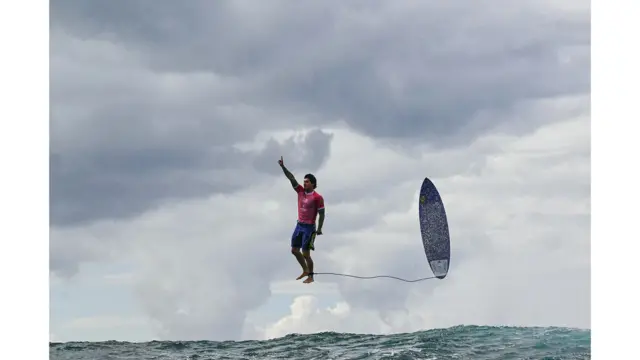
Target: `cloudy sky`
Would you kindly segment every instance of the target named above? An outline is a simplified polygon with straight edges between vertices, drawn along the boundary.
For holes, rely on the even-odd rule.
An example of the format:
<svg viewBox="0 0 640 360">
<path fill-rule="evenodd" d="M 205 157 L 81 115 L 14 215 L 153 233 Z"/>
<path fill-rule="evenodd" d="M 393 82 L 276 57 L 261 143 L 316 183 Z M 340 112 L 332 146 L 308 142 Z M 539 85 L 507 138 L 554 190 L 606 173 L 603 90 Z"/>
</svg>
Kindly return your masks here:
<svg viewBox="0 0 640 360">
<path fill-rule="evenodd" d="M 50 252 L 51 340 L 258 339 L 320 331 L 383 333 L 411 331 L 462 324 L 590 326 L 590 25 L 588 1 L 333 1 L 311 2 L 277 1 L 146 1 L 111 2 L 60 0 L 51 3 L 51 195 Z M 317 241 L 316 271 L 415 278 L 431 275 L 421 244 L 417 216 L 417 192 L 424 176 L 432 179 L 441 192 L 449 216 L 452 244 L 452 265 L 448 278 L 411 284 L 385 279 L 367 281 L 319 275 L 312 286 L 294 281 L 300 269 L 288 248 L 296 217 L 296 196 L 276 163 L 280 156 L 298 178 L 313 171 L 328 209 L 324 233 Z"/>
</svg>

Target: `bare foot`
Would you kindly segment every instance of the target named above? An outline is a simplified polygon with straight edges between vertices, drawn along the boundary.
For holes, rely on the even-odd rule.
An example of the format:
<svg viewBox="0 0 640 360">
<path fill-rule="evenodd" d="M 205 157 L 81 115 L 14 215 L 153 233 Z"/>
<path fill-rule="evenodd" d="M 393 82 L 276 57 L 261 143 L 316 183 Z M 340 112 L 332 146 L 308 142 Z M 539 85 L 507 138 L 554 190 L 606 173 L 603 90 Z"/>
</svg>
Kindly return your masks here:
<svg viewBox="0 0 640 360">
<path fill-rule="evenodd" d="M 308 284 L 314 282 L 314 280 L 313 276 L 309 276 L 308 278 L 307 276 L 307 279 L 303 281 L 303 283 Z"/>
<path fill-rule="evenodd" d="M 304 277 L 306 277 L 310 274 L 306 271 L 304 271 L 301 275 L 296 278 L 296 280 L 299 280 L 303 278 Z"/>
</svg>

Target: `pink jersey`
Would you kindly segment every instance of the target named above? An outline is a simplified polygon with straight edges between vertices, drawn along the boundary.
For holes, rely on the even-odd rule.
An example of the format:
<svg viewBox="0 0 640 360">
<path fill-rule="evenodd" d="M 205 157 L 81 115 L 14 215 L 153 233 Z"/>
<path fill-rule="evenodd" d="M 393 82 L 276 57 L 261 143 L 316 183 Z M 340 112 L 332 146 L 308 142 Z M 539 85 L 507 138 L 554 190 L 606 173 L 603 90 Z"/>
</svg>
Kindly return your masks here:
<svg viewBox="0 0 640 360">
<path fill-rule="evenodd" d="M 316 217 L 319 210 L 324 209 L 324 200 L 321 195 L 314 191 L 310 193 L 306 193 L 302 185 L 298 185 L 295 189 L 298 195 L 298 220 L 300 223 L 311 224 L 315 224 Z"/>
</svg>

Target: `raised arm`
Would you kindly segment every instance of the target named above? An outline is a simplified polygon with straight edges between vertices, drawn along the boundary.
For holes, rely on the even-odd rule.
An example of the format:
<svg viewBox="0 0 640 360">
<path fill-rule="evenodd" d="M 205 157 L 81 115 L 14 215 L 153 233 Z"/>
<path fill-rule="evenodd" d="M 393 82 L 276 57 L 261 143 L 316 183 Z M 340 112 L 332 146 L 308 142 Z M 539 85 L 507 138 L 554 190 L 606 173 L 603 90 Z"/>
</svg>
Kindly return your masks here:
<svg viewBox="0 0 640 360">
<path fill-rule="evenodd" d="M 285 167 L 283 162 L 283 158 L 281 156 L 281 158 L 278 162 L 282 169 L 285 175 L 290 181 L 294 189 L 298 187 L 299 185 L 293 174 Z"/>
</svg>

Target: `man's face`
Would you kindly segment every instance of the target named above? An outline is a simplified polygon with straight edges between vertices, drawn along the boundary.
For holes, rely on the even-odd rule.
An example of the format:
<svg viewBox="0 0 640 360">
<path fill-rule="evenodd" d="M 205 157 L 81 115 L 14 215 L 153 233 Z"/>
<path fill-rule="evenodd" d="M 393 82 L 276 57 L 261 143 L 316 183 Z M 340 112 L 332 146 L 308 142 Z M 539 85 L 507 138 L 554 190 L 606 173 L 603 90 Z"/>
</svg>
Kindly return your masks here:
<svg viewBox="0 0 640 360">
<path fill-rule="evenodd" d="M 311 182 L 310 182 L 308 178 L 304 178 L 303 185 L 305 191 L 311 191 L 313 190 L 313 186 Z"/>
</svg>

